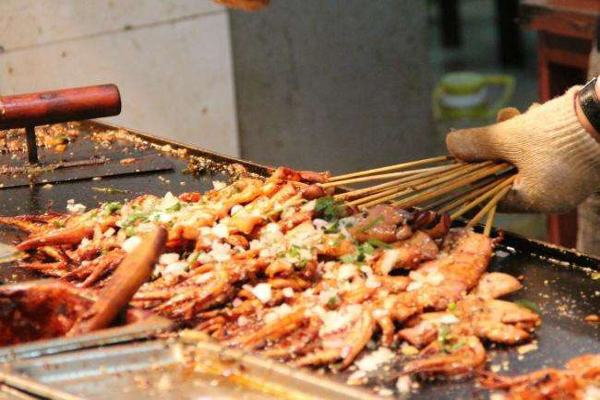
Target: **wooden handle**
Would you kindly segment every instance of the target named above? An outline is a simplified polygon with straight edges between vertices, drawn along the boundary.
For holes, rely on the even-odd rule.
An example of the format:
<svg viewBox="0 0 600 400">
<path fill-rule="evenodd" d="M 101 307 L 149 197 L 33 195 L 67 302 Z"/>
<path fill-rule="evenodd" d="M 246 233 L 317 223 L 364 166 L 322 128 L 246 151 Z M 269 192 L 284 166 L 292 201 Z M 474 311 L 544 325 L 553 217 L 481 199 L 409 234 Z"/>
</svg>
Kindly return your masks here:
<svg viewBox="0 0 600 400">
<path fill-rule="evenodd" d="M 121 100 L 119 91 L 116 85 L 112 84 L 76 88 L 0 97 L 0 129 L 9 129 L 87 119 L 118 115 L 121 111 Z"/>
<path fill-rule="evenodd" d="M 108 327 L 122 309 L 126 307 L 140 286 L 146 282 L 150 276 L 154 266 L 163 251 L 167 236 L 167 230 L 163 227 L 158 227 L 145 236 L 140 244 L 136 247 L 134 251 L 126 256 L 117 269 L 106 286 L 101 292 L 99 297 L 90 310 L 72 327 L 67 336 L 82 334 Z"/>
</svg>

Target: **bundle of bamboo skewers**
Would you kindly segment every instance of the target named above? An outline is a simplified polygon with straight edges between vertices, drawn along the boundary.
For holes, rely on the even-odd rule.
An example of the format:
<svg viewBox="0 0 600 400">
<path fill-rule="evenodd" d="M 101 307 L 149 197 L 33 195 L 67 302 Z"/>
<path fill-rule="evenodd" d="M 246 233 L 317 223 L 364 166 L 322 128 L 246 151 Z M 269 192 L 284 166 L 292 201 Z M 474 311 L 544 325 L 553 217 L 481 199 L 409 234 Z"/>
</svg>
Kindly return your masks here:
<svg viewBox="0 0 600 400">
<path fill-rule="evenodd" d="M 326 183 L 319 184 L 323 189 L 343 187 L 350 190 L 334 195 L 335 199 L 362 210 L 386 202 L 403 208 L 417 207 L 442 213 L 448 213 L 451 220 L 455 220 L 479 206 L 479 211 L 466 223 L 469 228 L 477 224 L 487 215 L 484 233 L 490 235 L 498 202 L 508 193 L 516 176 L 516 169 L 508 163 L 496 163 L 492 161 L 467 163 L 446 155 L 431 158 L 330 177 Z M 365 183 L 374 185 L 354 189 L 348 185 L 365 184 Z"/>
</svg>

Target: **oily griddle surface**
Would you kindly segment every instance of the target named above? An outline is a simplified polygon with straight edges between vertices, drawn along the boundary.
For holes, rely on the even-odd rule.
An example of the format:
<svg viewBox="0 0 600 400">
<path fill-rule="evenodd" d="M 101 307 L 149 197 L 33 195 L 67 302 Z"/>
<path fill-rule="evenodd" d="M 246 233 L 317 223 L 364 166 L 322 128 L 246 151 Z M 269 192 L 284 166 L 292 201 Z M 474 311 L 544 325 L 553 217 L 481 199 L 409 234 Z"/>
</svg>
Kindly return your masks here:
<svg viewBox="0 0 600 400">
<path fill-rule="evenodd" d="M 39 184 L 32 187 L 26 186 L 20 187 L 0 188 L 0 215 L 9 216 L 28 214 L 41 214 L 50 209 L 57 212 L 66 212 L 67 202 L 72 199 L 91 208 L 95 207 L 104 202 L 132 199 L 143 194 L 151 194 L 162 196 L 169 191 L 178 194 L 188 191 L 205 191 L 213 188 L 213 181 L 229 181 L 232 177 L 214 169 L 207 169 L 200 174 L 182 173 L 188 166 L 186 160 L 172 154 L 163 152 L 149 146 L 143 148 L 125 140 L 118 141 L 107 147 L 100 145 L 88 136 L 91 132 L 105 130 L 104 126 L 97 126 L 91 122 L 82 124 L 80 128 L 81 135 L 74 142 L 69 144 L 66 151 L 60 153 L 44 148 L 38 148 L 41 163 L 46 164 L 64 160 L 82 160 L 94 157 L 104 157 L 115 160 L 134 157 L 139 159 L 161 157 L 168 161 L 172 167 L 166 170 L 134 173 L 126 175 L 103 177 L 99 180 L 88 179 L 48 184 L 43 183 L 44 175 L 38 177 Z M 9 283 L 38 278 L 39 276 L 16 268 L 12 268 L 11 264 L 0 264 L 0 283 Z M 0 154 L 0 165 L 24 165 L 28 155 L 24 152 L 9 154 Z M 0 225 L 0 243 L 9 244 L 25 236 L 22 232 Z M 101 189 L 117 189 L 118 193 L 109 193 Z"/>
<path fill-rule="evenodd" d="M 511 374 L 527 373 L 547 366 L 561 367 L 569 359 L 587 353 L 600 353 L 600 325 L 584 322 L 584 316 L 591 314 L 600 314 L 600 280 L 592 280 L 591 273 L 600 269 L 598 260 L 551 247 L 507 233 L 490 267 L 490 271 L 499 271 L 523 277 L 523 289 L 508 298 L 508 300 L 529 300 L 541 309 L 542 324 L 536 331 L 537 349 L 521 355 L 516 347 L 487 346 L 490 359 L 488 367 L 500 368 L 500 372 Z M 95 207 L 105 201 L 121 201 L 145 194 L 163 195 L 168 191 L 178 194 L 188 191 L 205 191 L 211 189 L 214 180 L 229 181 L 231 176 L 226 173 L 210 169 L 196 175 L 182 173 L 187 167 L 187 160 L 151 148 L 139 149 L 127 140 L 116 143 L 107 148 L 94 146 L 85 136 L 90 130 L 106 129 L 92 122 L 82 124 L 77 154 L 73 153 L 74 159 L 82 159 L 92 154 L 112 157 L 159 155 L 166 158 L 173 166 L 172 170 L 90 180 L 58 183 L 46 188 L 41 186 L 0 189 L 0 215 L 36 214 L 45 212 L 50 204 L 54 211 L 64 211 L 68 200 L 72 199 L 89 207 Z M 455 399 L 460 398 L 488 398 L 488 392 L 476 386 L 473 380 L 421 382 L 420 390 L 410 394 L 411 398 Z M 373 372 L 369 385 L 376 389 L 386 387 L 395 390 L 397 371 L 402 368 L 403 360 L 399 359 L 392 367 Z M 0 282 L 10 282 L 36 278 L 37 276 L 12 268 L 10 264 L 0 264 Z M 10 243 L 23 233 L 0 226 L 0 243 Z M 220 162 L 228 161 L 222 156 L 198 149 L 195 153 Z M 126 193 L 108 193 L 95 191 L 91 188 L 111 188 L 128 191 Z M 333 377 L 343 382 L 352 371 L 348 371 Z M 256 172 L 256 165 L 248 163 L 248 167 Z M 7 155 L 0 155 L 0 163 L 4 162 Z M 45 149 L 40 149 L 43 161 Z M 27 155 L 23 154 L 19 157 L 24 160 Z M 230 162 L 239 162 L 231 158 Z"/>
<path fill-rule="evenodd" d="M 600 314 L 600 280 L 592 280 L 591 275 L 592 269 L 562 262 L 553 261 L 544 256 L 538 256 L 528 251 L 500 245 L 488 270 L 508 273 L 514 276 L 522 276 L 523 289 L 505 299 L 512 301 L 527 300 L 539 307 L 541 312 L 542 325 L 536 329 L 535 338 L 537 349 L 520 355 L 517 346 L 502 346 L 486 343 L 488 351 L 488 369 L 500 368 L 499 373 L 510 375 L 524 374 L 546 367 L 563 367 L 564 363 L 574 357 L 588 353 L 600 353 L 600 325 L 585 322 L 584 317 L 592 313 Z M 469 399 L 474 398 L 489 399 L 489 391 L 478 387 L 472 379 L 452 380 L 420 381 L 420 390 L 410 394 L 409 398 L 422 399 Z M 404 362 L 401 358 L 390 370 L 382 369 L 373 373 L 370 386 L 394 389 L 398 370 L 402 368 Z M 347 377 L 350 373 L 344 373 L 340 378 Z M 523 240 L 523 245 L 527 247 L 527 242 Z"/>
</svg>

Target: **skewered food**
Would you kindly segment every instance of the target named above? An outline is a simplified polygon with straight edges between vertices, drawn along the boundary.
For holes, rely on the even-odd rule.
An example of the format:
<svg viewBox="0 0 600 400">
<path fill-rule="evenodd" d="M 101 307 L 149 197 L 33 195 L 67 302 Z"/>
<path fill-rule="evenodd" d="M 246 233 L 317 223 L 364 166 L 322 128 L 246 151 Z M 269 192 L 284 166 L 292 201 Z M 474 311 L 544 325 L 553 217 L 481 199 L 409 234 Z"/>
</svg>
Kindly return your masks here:
<svg viewBox="0 0 600 400">
<path fill-rule="evenodd" d="M 448 216 L 385 205 L 359 211 L 328 196 L 327 190 L 316 192 L 313 184 L 327 180 L 327 175 L 297 172 L 281 167 L 265 180 L 244 178 L 204 194 L 189 192 L 177 197 L 169 193 L 162 198 L 146 195 L 125 203 L 111 202 L 86 212 L 70 215 L 57 214 L 0 218 L 0 223 L 11 224 L 31 234 L 17 247 L 28 254 L 20 265 L 83 287 L 102 288 L 121 259 L 139 244 L 141 235 L 160 224 L 168 229 L 166 249 L 155 265 L 153 279 L 142 286 L 131 303 L 178 321 L 181 327 L 199 330 L 224 344 L 250 350 L 300 366 L 324 365 L 339 369 L 352 365 L 371 341 L 387 349 L 405 345 L 421 350 L 405 366 L 403 374 L 462 375 L 476 370 L 485 364 L 486 352 L 480 339 L 507 344 L 526 342 L 541 319 L 528 308 L 496 299 L 521 287 L 516 279 L 501 273 L 485 273 L 493 252 L 494 240 L 465 228 L 451 228 Z"/>
<path fill-rule="evenodd" d="M 42 282 L 38 284 L 20 284 L 0 287 L 0 346 L 14 345 L 39 340 L 61 337 L 66 335 L 79 319 L 94 303 L 94 295 L 87 290 L 76 288 L 69 284 L 57 282 Z M 143 310 L 129 309 L 120 320 L 116 320 L 116 325 L 132 323 L 148 317 L 151 314 Z"/>
<path fill-rule="evenodd" d="M 483 374 L 481 382 L 484 386 L 491 389 L 502 389 L 508 391 L 506 400 L 543 399 L 562 399 L 583 400 L 600 398 L 600 355 L 584 355 L 567 361 L 564 370 L 549 368 L 540 370 L 529 374 L 513 377 L 509 377 L 491 373 Z"/>
</svg>

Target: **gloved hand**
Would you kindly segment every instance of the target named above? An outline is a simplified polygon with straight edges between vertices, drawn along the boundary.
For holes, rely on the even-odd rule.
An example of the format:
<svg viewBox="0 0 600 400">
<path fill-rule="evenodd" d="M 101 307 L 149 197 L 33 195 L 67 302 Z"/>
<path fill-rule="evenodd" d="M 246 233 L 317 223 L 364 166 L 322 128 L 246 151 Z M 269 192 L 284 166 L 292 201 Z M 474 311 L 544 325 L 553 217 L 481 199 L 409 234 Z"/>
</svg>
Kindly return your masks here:
<svg viewBox="0 0 600 400">
<path fill-rule="evenodd" d="M 541 105 L 534 105 L 525 114 L 519 114 L 516 109 L 504 109 L 499 114 L 499 122 L 489 126 L 451 132 L 446 139 L 447 147 L 451 154 L 466 161 L 497 160 L 507 161 L 518 167 L 518 174 L 512 189 L 499 205 L 502 211 L 556 213 L 567 211 L 575 207 L 600 187 L 600 143 L 584 128 L 575 111 L 575 96 L 582 87 L 573 87 L 563 95 Z"/>
</svg>

